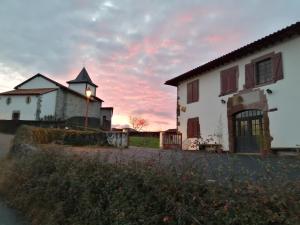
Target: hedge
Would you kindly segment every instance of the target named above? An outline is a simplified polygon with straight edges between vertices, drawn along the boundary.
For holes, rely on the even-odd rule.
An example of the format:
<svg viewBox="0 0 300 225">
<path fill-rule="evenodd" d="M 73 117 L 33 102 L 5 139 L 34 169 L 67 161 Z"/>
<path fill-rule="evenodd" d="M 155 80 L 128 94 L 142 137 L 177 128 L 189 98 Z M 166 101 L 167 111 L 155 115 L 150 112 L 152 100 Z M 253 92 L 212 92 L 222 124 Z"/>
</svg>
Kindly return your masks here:
<svg viewBox="0 0 300 225">
<path fill-rule="evenodd" d="M 94 159 L 65 154 L 58 152 L 38 151 L 25 157 L 8 159 L 0 164 L 0 193 L 4 195 L 12 206 L 22 211 L 31 221 L 33 225 L 118 225 L 157 225 L 161 224 L 182 225 L 194 225 L 198 224 L 219 225 L 300 225 L 300 206 L 299 183 L 288 183 L 275 186 L 268 183 L 261 185 L 249 182 L 233 183 L 228 186 L 207 183 L 201 176 L 199 172 L 192 169 L 181 171 L 171 167 L 167 169 L 151 162 L 140 163 L 134 162 L 127 164 L 109 164 L 99 158 Z"/>
<path fill-rule="evenodd" d="M 46 144 L 53 143 L 71 145 L 79 146 L 88 145 L 100 145 L 104 146 L 108 144 L 105 132 L 86 131 L 68 130 L 63 129 L 47 128 L 42 128 L 27 126 L 21 126 L 17 131 L 12 145 L 25 144 L 23 143 L 30 144 Z"/>
</svg>

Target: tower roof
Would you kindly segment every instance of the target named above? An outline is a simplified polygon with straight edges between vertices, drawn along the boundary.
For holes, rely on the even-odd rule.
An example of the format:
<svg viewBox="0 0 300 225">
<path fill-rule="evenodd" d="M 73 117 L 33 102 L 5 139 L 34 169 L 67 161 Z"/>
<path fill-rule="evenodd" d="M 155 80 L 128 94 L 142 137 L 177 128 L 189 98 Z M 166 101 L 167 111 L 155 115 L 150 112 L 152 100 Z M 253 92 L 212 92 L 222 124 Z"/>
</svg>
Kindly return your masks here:
<svg viewBox="0 0 300 225">
<path fill-rule="evenodd" d="M 69 83 L 87 83 L 96 87 L 98 87 L 97 85 L 93 83 L 86 69 L 85 68 L 84 66 L 83 68 L 76 78 L 76 79 L 66 82 Z"/>
</svg>

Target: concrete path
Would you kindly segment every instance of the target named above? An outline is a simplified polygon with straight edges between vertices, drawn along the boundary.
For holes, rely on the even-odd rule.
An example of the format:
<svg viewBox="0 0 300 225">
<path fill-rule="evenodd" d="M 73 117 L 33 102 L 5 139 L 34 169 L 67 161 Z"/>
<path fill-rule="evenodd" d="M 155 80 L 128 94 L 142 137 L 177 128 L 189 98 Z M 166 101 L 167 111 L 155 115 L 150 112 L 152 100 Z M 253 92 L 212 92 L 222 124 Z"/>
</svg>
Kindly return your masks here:
<svg viewBox="0 0 300 225">
<path fill-rule="evenodd" d="M 0 225 L 25 225 L 24 220 L 16 211 L 12 209 L 7 207 L 0 198 Z M 9 150 L 9 148 L 13 135 L 9 135 L 0 133 L 0 159 L 6 155 Z"/>
<path fill-rule="evenodd" d="M 158 166 L 173 168 L 180 170 L 187 170 L 191 168 L 198 169 L 206 179 L 217 180 L 222 182 L 225 181 L 237 180 L 270 181 L 274 182 L 295 181 L 300 181 L 300 157 L 291 157 L 275 156 L 263 157 L 256 155 L 221 154 L 196 152 L 150 149 L 133 148 L 125 149 L 104 148 L 88 147 L 64 147 L 65 151 L 83 155 L 92 156 L 96 155 L 101 158 L 110 162 L 146 161 L 154 163 Z"/>
</svg>

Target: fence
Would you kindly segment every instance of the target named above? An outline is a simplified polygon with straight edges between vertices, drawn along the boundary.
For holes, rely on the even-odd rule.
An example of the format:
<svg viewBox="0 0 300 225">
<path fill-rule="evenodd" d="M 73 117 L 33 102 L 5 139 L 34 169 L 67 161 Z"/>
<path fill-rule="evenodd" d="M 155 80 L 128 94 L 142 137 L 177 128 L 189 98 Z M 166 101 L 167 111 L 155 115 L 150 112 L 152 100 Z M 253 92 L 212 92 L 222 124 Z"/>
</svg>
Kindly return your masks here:
<svg viewBox="0 0 300 225">
<path fill-rule="evenodd" d="M 160 137 L 160 147 L 163 149 L 182 149 L 182 134 L 177 132 L 161 132 Z"/>
</svg>

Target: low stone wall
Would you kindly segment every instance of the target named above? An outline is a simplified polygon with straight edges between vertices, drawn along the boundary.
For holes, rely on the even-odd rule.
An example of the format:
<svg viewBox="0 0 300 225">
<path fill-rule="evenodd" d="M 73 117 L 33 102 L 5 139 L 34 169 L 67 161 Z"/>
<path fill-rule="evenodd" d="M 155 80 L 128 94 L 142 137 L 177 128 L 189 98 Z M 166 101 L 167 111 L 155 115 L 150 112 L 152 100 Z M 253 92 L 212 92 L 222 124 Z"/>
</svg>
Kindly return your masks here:
<svg viewBox="0 0 300 225">
<path fill-rule="evenodd" d="M 115 146 L 121 148 L 127 148 L 129 145 L 129 136 L 127 132 L 106 132 L 106 134 L 107 140 L 110 145 Z"/>
</svg>

